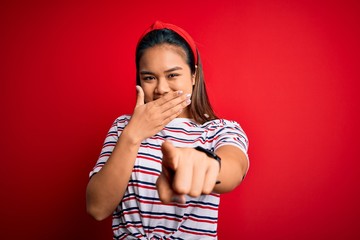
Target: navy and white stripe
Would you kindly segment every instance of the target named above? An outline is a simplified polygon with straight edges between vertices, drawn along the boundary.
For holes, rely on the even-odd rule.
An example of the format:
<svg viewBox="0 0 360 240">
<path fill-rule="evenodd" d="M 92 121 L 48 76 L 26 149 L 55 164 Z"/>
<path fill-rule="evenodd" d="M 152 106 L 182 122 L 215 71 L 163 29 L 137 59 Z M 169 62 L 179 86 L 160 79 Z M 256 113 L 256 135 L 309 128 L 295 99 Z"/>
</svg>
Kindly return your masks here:
<svg viewBox="0 0 360 240">
<path fill-rule="evenodd" d="M 215 150 L 225 145 L 232 145 L 241 149 L 247 156 L 248 140 L 246 135 L 237 122 L 220 119 L 212 120 L 201 125 L 185 118 L 176 118 L 158 133 L 142 142 L 136 159 L 128 186 L 121 202 L 113 214 L 113 225 L 114 239 L 217 239 L 217 224 L 220 195 L 214 193 L 194 198 L 187 196 L 185 204 L 163 204 L 159 199 L 156 187 L 156 181 L 161 172 L 161 163 L 162 159 L 161 144 L 166 140 L 171 141 L 175 147 L 192 147 L 201 146 L 205 148 Z M 123 130 L 132 116 L 124 115 L 116 119 L 108 133 L 98 160 L 94 168 L 90 173 L 90 177 L 101 169 L 111 154 Z"/>
</svg>

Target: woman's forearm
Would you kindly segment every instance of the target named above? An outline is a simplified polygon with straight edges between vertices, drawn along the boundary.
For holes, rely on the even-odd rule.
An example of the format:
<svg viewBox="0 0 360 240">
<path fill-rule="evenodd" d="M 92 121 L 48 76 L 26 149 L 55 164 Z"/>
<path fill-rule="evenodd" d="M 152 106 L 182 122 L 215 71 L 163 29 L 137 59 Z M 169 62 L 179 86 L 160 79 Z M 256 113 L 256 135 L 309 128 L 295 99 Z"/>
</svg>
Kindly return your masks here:
<svg viewBox="0 0 360 240">
<path fill-rule="evenodd" d="M 125 127 L 111 155 L 103 167 L 97 174 L 93 175 L 88 184 L 86 192 L 86 198 L 87 212 L 97 220 L 102 220 L 109 216 L 114 210 L 122 199 L 130 178 L 130 177 L 138 151 L 141 142 L 133 140 Z"/>
<path fill-rule="evenodd" d="M 235 188 L 240 184 L 248 168 L 248 161 L 246 156 L 241 150 L 236 147 L 228 145 L 230 146 L 223 146 L 219 148 L 216 152 L 221 158 L 221 169 L 217 179 L 222 182 L 214 187 L 214 192 L 220 193 L 224 193 L 232 191 Z"/>
</svg>

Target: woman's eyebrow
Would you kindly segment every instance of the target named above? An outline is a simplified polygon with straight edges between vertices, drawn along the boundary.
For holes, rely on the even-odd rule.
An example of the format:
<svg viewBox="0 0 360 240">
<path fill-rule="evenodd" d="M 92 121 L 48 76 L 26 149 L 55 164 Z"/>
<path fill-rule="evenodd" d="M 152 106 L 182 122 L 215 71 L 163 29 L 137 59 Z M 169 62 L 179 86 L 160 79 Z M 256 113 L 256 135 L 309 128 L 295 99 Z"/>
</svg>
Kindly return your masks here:
<svg viewBox="0 0 360 240">
<path fill-rule="evenodd" d="M 142 70 L 141 72 L 140 70 L 140 74 L 144 74 L 153 75 L 155 74 L 151 72 L 146 70 Z"/>
<path fill-rule="evenodd" d="M 172 72 L 177 70 L 181 70 L 184 69 L 179 66 L 175 66 L 177 67 L 174 67 L 164 71 L 164 73 L 167 73 Z M 146 70 L 141 70 L 140 73 L 142 75 L 154 75 L 154 73 L 150 71 Z"/>
<path fill-rule="evenodd" d="M 182 68 L 178 66 L 177 66 L 175 67 L 174 67 L 164 71 L 164 73 L 167 73 L 178 70 L 182 70 Z"/>
</svg>

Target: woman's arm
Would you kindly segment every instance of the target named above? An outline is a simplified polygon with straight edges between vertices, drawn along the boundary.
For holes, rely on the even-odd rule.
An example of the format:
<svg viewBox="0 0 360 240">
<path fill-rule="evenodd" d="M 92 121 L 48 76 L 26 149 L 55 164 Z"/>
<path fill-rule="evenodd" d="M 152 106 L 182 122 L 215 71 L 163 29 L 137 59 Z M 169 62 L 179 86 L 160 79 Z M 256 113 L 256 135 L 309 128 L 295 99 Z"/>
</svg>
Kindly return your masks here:
<svg viewBox="0 0 360 240">
<path fill-rule="evenodd" d="M 214 192 L 221 193 L 229 192 L 239 185 L 243 179 L 246 173 L 249 166 L 248 160 L 244 152 L 237 147 L 229 145 L 225 145 L 218 148 L 215 153 L 221 157 L 221 169 L 218 176 L 218 180 L 222 182 L 214 187 Z"/>
<path fill-rule="evenodd" d="M 123 196 L 130 178 L 130 177 L 141 141 L 135 141 L 131 139 L 126 128 L 125 128 L 120 137 L 111 155 L 105 164 L 99 172 L 92 176 L 88 184 L 86 192 L 86 200 L 87 212 L 97 220 L 102 220 L 109 216 L 114 210 L 121 200 Z"/>
<path fill-rule="evenodd" d="M 178 116 L 189 103 L 186 100 L 190 98 L 181 92 L 176 91 L 168 93 L 166 96 L 151 102 L 144 104 L 144 94 L 141 88 L 137 87 L 138 92 L 136 106 L 130 121 L 121 134 L 115 147 L 111 155 L 99 172 L 92 176 L 88 184 L 86 192 L 86 204 L 88 213 L 98 220 L 102 220 L 109 216 L 115 209 L 118 205 L 123 197 L 128 183 L 141 142 L 145 139 L 152 136 L 161 130 L 169 122 Z"/>
<path fill-rule="evenodd" d="M 157 187 L 160 199 L 165 203 L 177 202 L 181 203 L 185 203 L 185 194 L 195 198 L 203 194 L 209 194 L 212 192 L 223 193 L 231 191 L 240 184 L 248 168 L 248 160 L 244 153 L 237 147 L 230 145 L 223 145 L 217 149 L 216 154 L 221 157 L 221 169 L 218 161 L 210 157 L 205 153 L 191 148 L 176 148 L 169 142 L 164 142 L 162 146 L 163 158 L 162 164 L 163 168 L 162 172 L 157 181 Z M 216 185 L 217 180 L 222 182 Z"/>
</svg>

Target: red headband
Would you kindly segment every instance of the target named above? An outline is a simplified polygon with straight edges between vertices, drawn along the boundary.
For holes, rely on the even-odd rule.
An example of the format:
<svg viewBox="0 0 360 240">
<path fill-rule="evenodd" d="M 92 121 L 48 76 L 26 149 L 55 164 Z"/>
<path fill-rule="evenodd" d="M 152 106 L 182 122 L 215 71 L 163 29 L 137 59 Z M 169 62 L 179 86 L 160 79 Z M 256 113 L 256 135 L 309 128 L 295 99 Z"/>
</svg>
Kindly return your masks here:
<svg viewBox="0 0 360 240">
<path fill-rule="evenodd" d="M 143 34 L 140 38 L 139 43 L 145 35 L 150 32 L 154 30 L 165 29 L 169 29 L 175 32 L 181 36 L 189 45 L 192 51 L 194 56 L 194 60 L 196 65 L 198 64 L 198 58 L 196 45 L 193 39 L 192 38 L 186 31 L 179 27 L 175 25 L 167 23 L 164 23 L 160 21 L 157 21 L 149 27 Z"/>
</svg>

